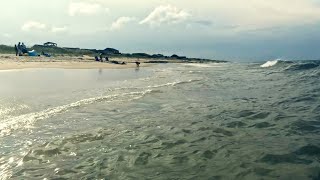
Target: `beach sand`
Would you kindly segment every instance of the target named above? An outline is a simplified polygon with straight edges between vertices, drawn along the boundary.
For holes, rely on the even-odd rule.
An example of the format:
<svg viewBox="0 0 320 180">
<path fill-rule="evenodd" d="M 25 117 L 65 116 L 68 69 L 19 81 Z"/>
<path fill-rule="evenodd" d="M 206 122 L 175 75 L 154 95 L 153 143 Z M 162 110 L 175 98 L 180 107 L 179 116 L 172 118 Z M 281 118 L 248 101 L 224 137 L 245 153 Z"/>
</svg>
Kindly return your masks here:
<svg viewBox="0 0 320 180">
<path fill-rule="evenodd" d="M 99 62 L 95 61 L 93 57 L 86 56 L 76 57 L 63 56 L 51 57 L 50 58 L 46 57 L 32 57 L 24 56 L 18 57 L 14 55 L 10 54 L 2 54 L 0 57 L 0 70 L 22 69 L 29 68 L 51 68 L 74 69 L 100 69 L 98 68 L 107 69 L 115 69 L 132 68 L 136 67 L 135 61 L 141 62 L 140 67 L 150 66 L 150 64 L 144 64 L 148 60 L 143 59 L 125 58 L 109 58 L 109 62 L 110 61 L 126 62 L 126 65 L 114 64 L 106 62 Z"/>
</svg>

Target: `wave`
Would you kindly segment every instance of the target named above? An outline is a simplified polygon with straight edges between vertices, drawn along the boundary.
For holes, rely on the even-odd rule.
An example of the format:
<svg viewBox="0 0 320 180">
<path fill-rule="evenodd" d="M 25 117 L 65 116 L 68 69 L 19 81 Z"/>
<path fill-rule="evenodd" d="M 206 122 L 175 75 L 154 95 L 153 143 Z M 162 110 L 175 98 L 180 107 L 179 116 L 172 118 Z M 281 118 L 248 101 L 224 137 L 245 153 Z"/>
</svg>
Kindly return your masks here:
<svg viewBox="0 0 320 180">
<path fill-rule="evenodd" d="M 217 67 L 222 67 L 222 64 L 220 63 L 215 63 L 201 64 L 193 63 L 195 64 L 183 64 L 186 66 L 190 66 L 202 68 L 206 68 Z"/>
<path fill-rule="evenodd" d="M 274 60 L 272 61 L 268 61 L 260 66 L 261 67 L 271 67 L 275 65 L 279 62 L 278 60 Z"/>
<path fill-rule="evenodd" d="M 147 90 L 139 92 L 132 92 L 112 95 L 83 99 L 69 104 L 47 109 L 39 112 L 30 113 L 10 118 L 5 120 L 1 122 L 0 129 L 0 137 L 3 136 L 9 135 L 14 130 L 16 130 L 23 127 L 27 127 L 39 120 L 47 119 L 48 118 L 69 110 L 73 108 L 80 107 L 86 105 L 92 104 L 96 102 L 106 101 L 110 101 L 111 102 L 117 100 L 121 100 L 121 96 L 122 97 L 126 98 L 127 101 L 138 99 L 151 92 L 153 91 L 149 89 L 147 89 Z"/>
<path fill-rule="evenodd" d="M 124 90 L 139 90 L 149 88 L 147 89 L 154 88 L 158 88 L 165 87 L 174 86 L 182 84 L 192 83 L 195 82 L 202 81 L 202 79 L 190 79 L 188 80 L 180 80 L 179 82 L 179 80 L 171 82 L 161 84 L 147 85 L 146 87 L 140 86 L 142 87 L 137 86 L 139 87 L 121 87 L 112 89 L 110 88 L 106 90 L 110 91 L 114 91 L 117 90 L 115 91 Z"/>
<path fill-rule="evenodd" d="M 194 82 L 201 81 L 201 79 L 189 79 L 191 80 L 183 81 L 177 81 L 163 84 L 148 86 L 146 87 L 151 88 L 156 88 L 169 86 L 173 86 L 181 84 L 191 83 Z"/>
<path fill-rule="evenodd" d="M 276 65 L 290 64 L 294 62 L 290 61 L 279 59 L 274 60 L 268 61 L 261 65 L 259 66 L 265 68 L 272 67 Z"/>
<path fill-rule="evenodd" d="M 299 62 L 292 65 L 291 65 L 284 70 L 288 70 L 286 71 L 290 70 L 292 71 L 303 70 L 307 70 L 316 68 L 320 66 L 320 62 L 312 61 L 308 61 L 310 62 Z"/>
<path fill-rule="evenodd" d="M 280 59 L 269 61 L 259 66 L 265 68 L 276 67 L 283 68 L 280 70 L 285 71 L 298 71 L 314 69 L 320 67 L 320 61 L 311 61 L 307 60 L 303 61 L 286 61 Z"/>
<path fill-rule="evenodd" d="M 170 82 L 162 84 L 151 85 L 144 87 L 124 87 L 111 89 L 107 89 L 108 93 L 114 92 L 118 94 L 102 96 L 84 99 L 68 104 L 47 109 L 42 111 L 25 114 L 18 116 L 14 117 L 10 117 L 1 122 L 0 127 L 0 137 L 4 136 L 9 135 L 15 130 L 22 128 L 26 128 L 39 120 L 47 119 L 56 115 L 67 111 L 71 109 L 91 104 L 104 101 L 108 102 L 121 101 L 130 101 L 142 98 L 144 96 L 153 92 L 160 92 L 155 89 L 157 88 L 166 87 L 195 82 L 202 80 L 200 79 L 191 79 L 189 80 L 185 80 Z M 116 92 L 122 91 L 122 94 Z M 132 91 L 130 92 L 123 92 L 124 91 Z M 4 113 L 6 112 L 1 112 Z"/>
</svg>

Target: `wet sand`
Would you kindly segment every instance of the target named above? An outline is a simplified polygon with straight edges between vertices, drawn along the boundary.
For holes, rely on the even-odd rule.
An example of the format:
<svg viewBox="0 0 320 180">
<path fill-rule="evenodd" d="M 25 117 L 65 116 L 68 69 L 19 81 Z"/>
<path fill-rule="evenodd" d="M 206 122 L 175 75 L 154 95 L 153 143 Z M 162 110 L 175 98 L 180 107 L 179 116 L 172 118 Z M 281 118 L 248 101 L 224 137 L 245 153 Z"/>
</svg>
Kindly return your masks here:
<svg viewBox="0 0 320 180">
<path fill-rule="evenodd" d="M 22 69 L 29 68 L 51 68 L 74 69 L 100 69 L 98 68 L 106 69 L 114 69 L 135 68 L 136 66 L 135 61 L 139 60 L 138 59 L 128 58 L 109 58 L 109 61 L 114 61 L 123 62 L 127 63 L 124 65 L 118 64 L 114 64 L 107 62 L 99 62 L 95 61 L 93 57 L 86 56 L 78 57 L 69 57 L 65 56 L 65 57 L 61 56 L 53 57 L 47 58 L 49 57 L 28 57 L 26 56 L 18 57 L 14 55 L 0 55 L 0 70 Z M 143 59 L 139 59 L 141 67 L 150 66 L 149 64 L 142 63 L 147 61 Z"/>
</svg>

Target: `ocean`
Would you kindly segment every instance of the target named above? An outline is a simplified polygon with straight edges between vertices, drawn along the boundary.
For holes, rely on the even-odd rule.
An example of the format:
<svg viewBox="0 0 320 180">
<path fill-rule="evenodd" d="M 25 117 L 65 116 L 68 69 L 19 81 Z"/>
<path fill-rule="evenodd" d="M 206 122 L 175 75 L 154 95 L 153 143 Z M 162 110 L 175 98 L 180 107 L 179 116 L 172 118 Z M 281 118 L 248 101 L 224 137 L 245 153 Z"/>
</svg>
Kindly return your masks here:
<svg viewBox="0 0 320 180">
<path fill-rule="evenodd" d="M 320 61 L 286 61 L 277 60 L 264 63 L 220 63 L 198 64 L 165 64 L 135 69 L 96 69 L 84 70 L 44 69 L 32 69 L 0 71 L 0 179 L 37 179 L 41 180 L 86 179 L 133 179 L 186 180 L 203 179 L 207 180 L 230 179 L 320 179 Z"/>
</svg>

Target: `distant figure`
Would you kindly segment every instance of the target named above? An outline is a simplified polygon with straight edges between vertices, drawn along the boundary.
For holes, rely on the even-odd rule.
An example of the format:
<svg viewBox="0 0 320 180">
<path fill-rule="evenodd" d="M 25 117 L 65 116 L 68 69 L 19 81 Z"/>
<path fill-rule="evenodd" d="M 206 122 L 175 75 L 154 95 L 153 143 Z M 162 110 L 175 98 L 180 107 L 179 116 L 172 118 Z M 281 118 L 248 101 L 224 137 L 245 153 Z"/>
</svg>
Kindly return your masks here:
<svg viewBox="0 0 320 180">
<path fill-rule="evenodd" d="M 18 55 L 18 48 L 16 44 L 15 45 L 14 47 L 15 51 L 17 57 Z"/>
<path fill-rule="evenodd" d="M 100 55 L 100 61 L 103 62 L 103 57 L 101 52 Z"/>
<path fill-rule="evenodd" d="M 45 56 L 46 57 L 51 57 L 51 55 L 47 53 L 46 54 L 43 50 L 41 54 Z"/>
<path fill-rule="evenodd" d="M 22 49 L 26 49 L 26 47 L 24 43 L 23 44 L 23 41 L 21 45 Z"/>
<path fill-rule="evenodd" d="M 126 63 L 124 62 L 120 63 L 123 65 L 126 65 Z"/>
<path fill-rule="evenodd" d="M 111 63 L 116 64 L 121 64 L 117 61 L 110 61 Z"/>
<path fill-rule="evenodd" d="M 21 48 L 22 53 L 28 53 L 28 51 L 24 43 L 22 41 Z"/>
<path fill-rule="evenodd" d="M 98 56 L 95 56 L 95 61 L 100 61 Z"/>
<path fill-rule="evenodd" d="M 18 54 L 20 56 L 22 56 L 22 49 L 20 41 L 17 46 Z"/>
<path fill-rule="evenodd" d="M 105 57 L 105 61 L 109 61 L 109 58 L 107 57 Z"/>
<path fill-rule="evenodd" d="M 141 66 L 140 65 L 140 62 L 137 61 L 135 62 L 137 67 Z"/>
</svg>

